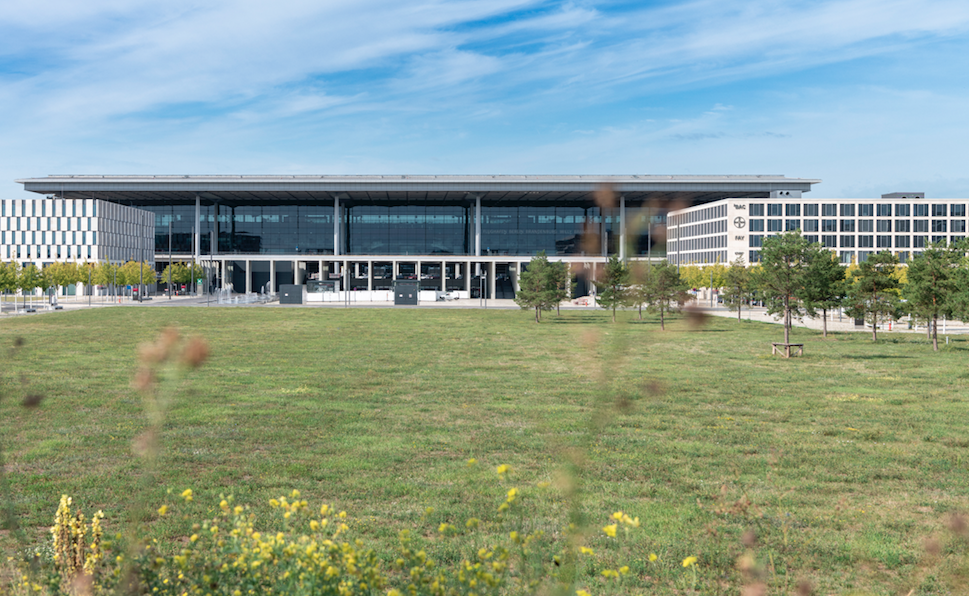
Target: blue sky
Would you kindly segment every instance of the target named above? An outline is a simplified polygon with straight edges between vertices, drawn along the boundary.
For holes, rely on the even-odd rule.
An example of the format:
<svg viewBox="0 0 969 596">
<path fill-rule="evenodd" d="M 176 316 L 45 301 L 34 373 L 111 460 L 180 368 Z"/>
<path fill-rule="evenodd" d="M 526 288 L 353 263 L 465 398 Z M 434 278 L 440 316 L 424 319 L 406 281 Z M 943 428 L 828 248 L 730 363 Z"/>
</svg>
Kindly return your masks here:
<svg viewBox="0 0 969 596">
<path fill-rule="evenodd" d="M 484 0 L 450 1 L 351 0 L 276 1 L 6 0 L 0 4 L 0 193 L 8 199 L 25 195 L 14 178 L 62 174 L 768 174 L 822 179 L 813 196 L 870 197 L 893 191 L 926 191 L 930 197 L 969 197 L 969 4 L 963 0 L 775 0 L 667 2 Z"/>
</svg>

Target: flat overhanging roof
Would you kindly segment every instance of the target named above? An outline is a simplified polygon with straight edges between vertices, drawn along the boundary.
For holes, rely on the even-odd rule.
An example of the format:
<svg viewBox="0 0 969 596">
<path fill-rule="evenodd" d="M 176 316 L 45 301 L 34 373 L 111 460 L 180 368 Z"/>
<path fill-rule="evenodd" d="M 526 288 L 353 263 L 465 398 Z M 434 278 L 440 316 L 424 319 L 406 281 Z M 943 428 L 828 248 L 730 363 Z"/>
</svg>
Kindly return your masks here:
<svg viewBox="0 0 969 596">
<path fill-rule="evenodd" d="M 17 180 L 27 191 L 67 198 L 94 198 L 135 205 L 194 204 L 196 196 L 207 202 L 243 203 L 304 202 L 332 201 L 336 198 L 353 202 L 411 202 L 452 203 L 473 200 L 476 196 L 487 202 L 560 203 L 565 204 L 592 203 L 594 192 L 606 187 L 625 197 L 628 204 L 655 203 L 699 204 L 732 197 L 767 197 L 772 190 L 808 191 L 821 180 L 789 178 L 779 175 L 727 176 L 673 176 L 651 175 L 608 176 L 500 175 L 428 176 L 413 175 L 295 176 L 148 176 L 53 175 L 48 177 Z"/>
</svg>

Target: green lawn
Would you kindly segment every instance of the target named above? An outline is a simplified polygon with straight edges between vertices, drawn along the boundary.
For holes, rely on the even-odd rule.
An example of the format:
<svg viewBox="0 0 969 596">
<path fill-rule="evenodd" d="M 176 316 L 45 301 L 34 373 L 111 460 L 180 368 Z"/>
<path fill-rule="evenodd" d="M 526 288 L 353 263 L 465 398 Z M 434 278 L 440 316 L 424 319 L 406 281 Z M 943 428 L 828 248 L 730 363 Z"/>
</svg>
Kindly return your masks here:
<svg viewBox="0 0 969 596">
<path fill-rule="evenodd" d="M 484 535 L 504 534 L 512 525 L 545 530 L 549 550 L 558 549 L 570 506 L 585 512 L 592 555 L 583 563 L 589 590 L 605 590 L 599 570 L 629 564 L 634 592 L 675 593 L 692 582 L 680 561 L 697 555 L 701 593 L 732 593 L 746 578 L 735 569 L 745 531 L 757 533 L 752 555 L 772 591 L 793 592 L 799 579 L 809 579 L 819 592 L 936 593 L 965 570 L 966 542 L 945 530 L 949 515 L 969 510 L 967 410 L 969 343 L 961 336 L 935 354 L 921 335 L 888 336 L 873 346 L 867 333 L 829 335 L 795 328 L 791 340 L 805 342 L 805 357 L 787 360 L 770 356 L 770 342 L 782 338 L 781 327 L 717 318 L 694 330 L 678 319 L 663 333 L 653 318 L 641 323 L 629 312 L 612 325 L 606 312 L 566 312 L 535 324 L 528 311 L 151 307 L 65 312 L 0 321 L 2 392 L 0 428 L 12 498 L 32 541 L 40 544 L 62 493 L 71 494 L 86 511 L 105 510 L 109 528 L 119 528 L 129 503 L 167 504 L 199 517 L 208 515 L 224 492 L 268 515 L 268 500 L 297 488 L 312 505 L 324 501 L 349 512 L 353 533 L 388 552 L 400 529 L 411 528 L 444 561 L 463 555 L 475 542 L 469 537 L 439 538 L 436 527 L 446 521 L 463 530 L 467 517 L 482 518 Z M 173 388 L 154 477 L 132 450 L 132 442 L 148 425 L 142 398 L 130 385 L 138 364 L 137 348 L 169 324 L 205 337 L 211 348 L 210 360 Z M 616 509 L 640 518 L 643 526 L 613 540 L 598 530 Z M 170 540 L 187 533 L 184 521 L 172 515 L 153 520 L 147 532 Z M 494 512 L 512 485 L 524 495 L 513 520 L 498 521 Z M 38 410 L 19 407 L 25 393 L 46 397 Z M 178 505 L 177 493 L 190 486 L 197 496 L 191 505 Z M 941 559 L 925 553 L 926 538 L 941 541 Z M 515 472 L 503 481 L 494 473 L 498 464 L 510 464 Z M 579 498 L 567 497 L 567 486 L 579 486 Z M 18 336 L 27 341 L 18 351 L 9 349 Z"/>
</svg>

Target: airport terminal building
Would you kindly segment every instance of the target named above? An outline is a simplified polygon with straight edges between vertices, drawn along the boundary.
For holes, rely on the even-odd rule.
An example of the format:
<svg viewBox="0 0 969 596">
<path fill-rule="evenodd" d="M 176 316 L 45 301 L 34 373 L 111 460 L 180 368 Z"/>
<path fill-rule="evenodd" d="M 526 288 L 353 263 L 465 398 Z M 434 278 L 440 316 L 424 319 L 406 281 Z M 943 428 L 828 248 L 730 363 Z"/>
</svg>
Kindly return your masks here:
<svg viewBox="0 0 969 596">
<path fill-rule="evenodd" d="M 210 269 L 210 284 L 240 293 L 317 280 L 339 290 L 374 292 L 390 290 L 395 280 L 416 280 L 422 290 L 450 291 L 466 297 L 513 298 L 521 268 L 539 251 L 586 272 L 580 285 L 592 278 L 612 254 L 625 259 L 668 258 L 667 214 L 738 197 L 765 200 L 808 192 L 820 180 L 765 176 L 129 176 L 84 176 L 47 176 L 17 181 L 37 199 L 14 200 L 20 204 L 95 201 L 151 214 L 154 261 L 160 271 L 171 261 L 197 260 Z M 23 235 L 13 237 L 11 254 L 28 254 Z M 46 254 L 47 246 L 36 244 L 29 251 Z M 577 295 L 586 294 L 588 287 L 578 287 Z"/>
</svg>

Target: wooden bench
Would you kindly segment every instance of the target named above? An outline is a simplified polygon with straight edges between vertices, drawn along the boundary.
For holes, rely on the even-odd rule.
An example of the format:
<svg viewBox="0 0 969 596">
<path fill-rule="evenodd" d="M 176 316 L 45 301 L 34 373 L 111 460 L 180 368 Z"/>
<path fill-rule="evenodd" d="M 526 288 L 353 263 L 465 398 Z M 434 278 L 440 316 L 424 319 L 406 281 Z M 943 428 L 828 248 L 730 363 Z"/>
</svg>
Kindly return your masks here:
<svg viewBox="0 0 969 596">
<path fill-rule="evenodd" d="M 783 353 L 785 358 L 789 358 L 793 355 L 803 356 L 803 350 L 804 344 L 787 343 L 777 342 L 772 342 L 772 355 Z M 796 355 L 791 353 L 796 349 Z"/>
</svg>

